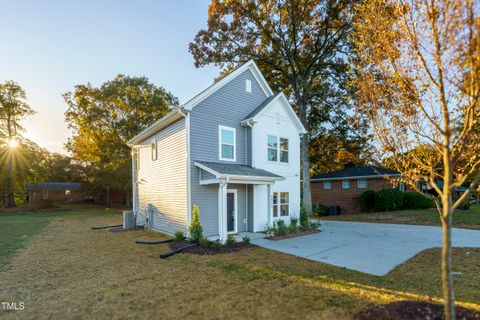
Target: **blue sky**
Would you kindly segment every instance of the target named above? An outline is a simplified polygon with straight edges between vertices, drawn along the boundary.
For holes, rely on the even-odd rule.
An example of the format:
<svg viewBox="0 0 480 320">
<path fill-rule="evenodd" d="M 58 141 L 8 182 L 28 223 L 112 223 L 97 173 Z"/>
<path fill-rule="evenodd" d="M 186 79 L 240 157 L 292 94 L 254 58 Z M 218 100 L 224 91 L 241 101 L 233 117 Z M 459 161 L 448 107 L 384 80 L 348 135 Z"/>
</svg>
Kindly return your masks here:
<svg viewBox="0 0 480 320">
<path fill-rule="evenodd" d="M 89 82 L 96 86 L 113 78 L 120 73 L 135 76 L 147 76 L 150 81 L 167 89 L 184 102 L 210 84 L 220 71 L 213 66 L 200 69 L 194 68 L 192 55 L 188 52 L 188 44 L 200 29 L 206 27 L 209 0 L 141 1 L 109 1 L 105 0 L 91 1 L 6 1 L 0 0 L 0 38 L 2 43 L 0 53 L 0 81 L 15 80 L 26 90 L 29 103 L 38 113 L 23 123 L 27 129 L 25 136 L 52 151 L 63 152 L 63 146 L 70 134 L 64 121 L 66 107 L 61 94 L 73 90 L 74 85 Z"/>
</svg>

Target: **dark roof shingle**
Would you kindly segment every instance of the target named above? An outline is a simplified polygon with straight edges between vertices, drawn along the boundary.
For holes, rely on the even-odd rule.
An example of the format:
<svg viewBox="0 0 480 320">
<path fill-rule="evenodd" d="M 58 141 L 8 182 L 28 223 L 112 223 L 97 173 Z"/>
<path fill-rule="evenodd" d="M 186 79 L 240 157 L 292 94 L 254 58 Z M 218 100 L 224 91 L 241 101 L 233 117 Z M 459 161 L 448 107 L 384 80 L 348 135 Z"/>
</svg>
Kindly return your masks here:
<svg viewBox="0 0 480 320">
<path fill-rule="evenodd" d="M 204 166 L 220 174 L 231 175 L 245 176 L 258 177 L 284 178 L 280 176 L 262 169 L 254 168 L 246 165 L 236 164 L 221 163 L 217 162 L 203 161 L 199 161 L 195 161 L 195 162 Z"/>
<path fill-rule="evenodd" d="M 398 175 L 399 173 L 393 170 L 385 168 L 373 166 L 355 166 L 340 170 L 314 176 L 311 177 L 311 180 L 330 179 L 340 178 L 357 177 L 379 176 L 388 175 Z"/>
</svg>

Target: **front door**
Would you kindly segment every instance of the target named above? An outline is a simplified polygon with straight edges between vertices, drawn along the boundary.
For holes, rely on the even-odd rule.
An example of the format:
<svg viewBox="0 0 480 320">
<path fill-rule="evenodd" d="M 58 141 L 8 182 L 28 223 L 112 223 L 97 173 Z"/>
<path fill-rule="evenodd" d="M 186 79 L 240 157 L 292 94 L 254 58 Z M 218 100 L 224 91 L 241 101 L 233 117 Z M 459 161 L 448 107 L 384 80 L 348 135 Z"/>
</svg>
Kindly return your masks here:
<svg viewBox="0 0 480 320">
<path fill-rule="evenodd" d="M 227 192 L 227 232 L 232 233 L 230 232 L 235 232 L 235 223 L 236 213 L 235 202 L 236 204 L 235 197 L 235 193 L 233 192 Z"/>
</svg>

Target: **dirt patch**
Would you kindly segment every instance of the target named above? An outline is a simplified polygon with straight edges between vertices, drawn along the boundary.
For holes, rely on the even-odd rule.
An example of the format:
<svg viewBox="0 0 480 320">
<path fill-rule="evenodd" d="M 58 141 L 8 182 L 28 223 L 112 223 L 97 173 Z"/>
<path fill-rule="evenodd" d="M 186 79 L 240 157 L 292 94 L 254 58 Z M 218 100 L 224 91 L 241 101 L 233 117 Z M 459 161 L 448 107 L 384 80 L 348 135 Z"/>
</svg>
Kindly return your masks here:
<svg viewBox="0 0 480 320">
<path fill-rule="evenodd" d="M 139 231 L 144 230 L 144 227 L 138 227 L 130 229 L 125 229 L 122 227 L 115 227 L 113 228 L 108 229 L 108 230 L 113 233 L 117 233 L 133 231 Z"/>
<path fill-rule="evenodd" d="M 419 301 L 400 301 L 397 302 L 376 306 L 358 313 L 354 318 L 356 320 L 376 320 L 380 319 L 389 320 L 411 320 L 413 319 L 444 320 L 444 310 L 443 305 Z M 480 312 L 457 306 L 456 309 L 456 313 L 457 319 L 468 320 L 480 320 Z"/>
<path fill-rule="evenodd" d="M 271 237 L 267 237 L 266 239 L 275 241 L 287 239 L 291 238 L 298 237 L 306 235 L 313 234 L 321 232 L 321 231 L 317 229 L 312 229 L 314 230 L 301 231 L 294 233 L 290 233 L 286 235 L 276 235 Z"/>
<path fill-rule="evenodd" d="M 184 250 L 183 253 L 195 255 L 206 255 L 225 254 L 242 251 L 243 250 L 252 248 L 257 246 L 249 243 L 239 242 L 232 245 L 225 246 L 221 246 L 219 249 L 215 248 L 209 248 L 198 246 L 191 247 Z M 188 241 L 182 241 L 178 242 L 173 242 L 169 243 L 169 246 L 172 251 L 186 246 L 190 244 Z"/>
</svg>

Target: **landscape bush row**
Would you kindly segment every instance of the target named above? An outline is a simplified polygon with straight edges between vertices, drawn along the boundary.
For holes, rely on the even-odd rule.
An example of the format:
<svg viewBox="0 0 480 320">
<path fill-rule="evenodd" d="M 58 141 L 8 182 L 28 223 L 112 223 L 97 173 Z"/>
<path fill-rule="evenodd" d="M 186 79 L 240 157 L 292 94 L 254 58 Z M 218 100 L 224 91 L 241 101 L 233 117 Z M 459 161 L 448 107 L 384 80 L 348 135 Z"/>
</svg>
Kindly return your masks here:
<svg viewBox="0 0 480 320">
<path fill-rule="evenodd" d="M 367 190 L 360 195 L 357 200 L 362 212 L 381 211 L 391 211 L 407 209 L 422 209 L 433 208 L 435 205 L 433 200 L 426 197 L 417 192 L 403 192 L 397 189 L 383 189 L 376 192 L 372 190 Z"/>
</svg>

